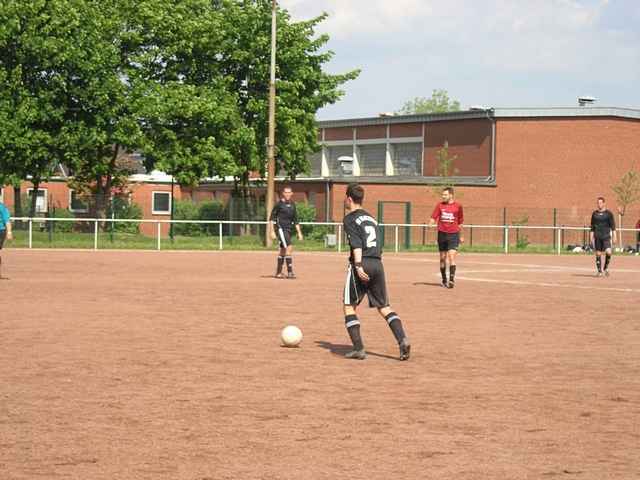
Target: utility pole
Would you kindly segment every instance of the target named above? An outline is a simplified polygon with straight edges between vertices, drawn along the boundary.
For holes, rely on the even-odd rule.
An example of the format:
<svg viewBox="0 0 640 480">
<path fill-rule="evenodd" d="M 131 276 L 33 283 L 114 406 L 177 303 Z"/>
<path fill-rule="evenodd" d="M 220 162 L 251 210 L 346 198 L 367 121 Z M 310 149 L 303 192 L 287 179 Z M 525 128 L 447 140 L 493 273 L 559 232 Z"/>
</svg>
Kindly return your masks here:
<svg viewBox="0 0 640 480">
<path fill-rule="evenodd" d="M 270 214 L 274 204 L 275 182 L 275 108 L 276 92 L 275 81 L 276 59 L 276 34 L 277 4 L 276 0 L 272 0 L 272 18 L 271 41 L 271 57 L 270 78 L 269 101 L 268 155 L 267 174 L 266 215 L 267 224 L 265 229 L 266 245 L 268 247 L 272 246 L 271 231 L 269 220 Z"/>
</svg>

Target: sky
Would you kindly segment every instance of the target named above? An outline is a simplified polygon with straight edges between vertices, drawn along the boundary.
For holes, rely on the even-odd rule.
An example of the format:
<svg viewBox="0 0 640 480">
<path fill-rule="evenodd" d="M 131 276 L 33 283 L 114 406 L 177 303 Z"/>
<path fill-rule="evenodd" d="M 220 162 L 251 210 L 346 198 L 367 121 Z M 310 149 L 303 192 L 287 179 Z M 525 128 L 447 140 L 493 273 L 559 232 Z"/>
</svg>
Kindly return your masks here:
<svg viewBox="0 0 640 480">
<path fill-rule="evenodd" d="M 363 69 L 359 78 L 343 86 L 343 99 L 317 112 L 320 120 L 366 117 L 399 110 L 407 100 L 417 97 L 429 97 L 434 89 L 444 89 L 465 108 L 472 106 L 499 107 L 536 107 L 577 106 L 577 96 L 596 96 L 598 106 L 640 108 L 640 0 L 282 0 L 278 4 L 289 11 L 295 20 L 307 20 L 325 12 L 330 15 L 318 28 L 318 33 L 327 33 L 330 37 L 327 47 L 336 54 L 325 70 L 331 73 L 341 73 L 357 68 Z"/>
</svg>

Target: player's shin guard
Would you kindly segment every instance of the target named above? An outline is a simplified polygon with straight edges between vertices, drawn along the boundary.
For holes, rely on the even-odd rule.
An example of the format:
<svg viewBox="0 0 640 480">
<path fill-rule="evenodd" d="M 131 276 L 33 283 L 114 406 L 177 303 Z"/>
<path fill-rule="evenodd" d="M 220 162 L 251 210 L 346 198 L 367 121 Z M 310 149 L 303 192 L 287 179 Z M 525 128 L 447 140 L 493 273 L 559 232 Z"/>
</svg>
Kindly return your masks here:
<svg viewBox="0 0 640 480">
<path fill-rule="evenodd" d="M 345 325 L 355 350 L 364 350 L 363 342 L 361 338 L 360 331 L 360 323 L 356 315 L 345 315 Z"/>
<path fill-rule="evenodd" d="M 611 259 L 611 255 L 610 254 L 606 254 L 605 257 L 605 262 L 604 269 L 605 271 L 608 270 L 609 264 Z"/>
<path fill-rule="evenodd" d="M 600 255 L 596 255 L 596 263 L 597 271 L 600 272 L 602 271 L 601 262 L 601 257 Z"/>
<path fill-rule="evenodd" d="M 455 281 L 456 265 L 450 265 L 450 281 L 453 282 Z"/>
<path fill-rule="evenodd" d="M 442 282 L 445 283 L 447 282 L 447 278 L 446 267 L 441 265 L 440 268 L 440 270 L 442 278 Z"/>
<path fill-rule="evenodd" d="M 282 272 L 284 261 L 284 257 L 282 256 L 278 256 L 277 261 L 277 269 L 276 274 L 281 274 Z"/>
<path fill-rule="evenodd" d="M 287 269 L 288 273 L 292 273 L 293 271 L 293 260 L 291 256 L 285 256 L 286 266 L 287 264 Z"/>
<path fill-rule="evenodd" d="M 403 329 L 402 323 L 399 317 L 394 311 L 385 316 L 385 320 L 386 320 L 397 342 L 400 343 L 406 337 L 405 333 Z"/>
</svg>

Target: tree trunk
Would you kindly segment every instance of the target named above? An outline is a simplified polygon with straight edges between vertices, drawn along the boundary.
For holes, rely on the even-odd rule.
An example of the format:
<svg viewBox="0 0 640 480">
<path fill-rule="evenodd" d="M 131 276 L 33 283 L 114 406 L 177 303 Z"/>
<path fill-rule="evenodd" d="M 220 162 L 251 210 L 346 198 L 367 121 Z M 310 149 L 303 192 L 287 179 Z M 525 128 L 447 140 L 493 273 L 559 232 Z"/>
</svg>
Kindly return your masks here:
<svg viewBox="0 0 640 480">
<path fill-rule="evenodd" d="M 40 178 L 36 177 L 32 179 L 33 187 L 29 211 L 29 217 L 33 218 L 35 216 L 37 203 L 38 193 L 40 182 L 41 184 Z"/>
<path fill-rule="evenodd" d="M 22 215 L 21 189 L 20 186 L 13 187 L 14 195 L 14 217 L 21 217 Z M 15 227 L 20 228 L 20 221 L 15 222 Z"/>
</svg>

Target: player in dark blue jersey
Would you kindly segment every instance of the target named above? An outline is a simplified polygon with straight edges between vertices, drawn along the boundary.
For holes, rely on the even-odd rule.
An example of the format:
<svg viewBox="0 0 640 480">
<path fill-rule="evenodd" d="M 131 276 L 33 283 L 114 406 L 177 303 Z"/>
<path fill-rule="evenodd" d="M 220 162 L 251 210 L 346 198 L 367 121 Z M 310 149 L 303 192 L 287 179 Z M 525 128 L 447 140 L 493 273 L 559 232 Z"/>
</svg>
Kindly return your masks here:
<svg viewBox="0 0 640 480">
<path fill-rule="evenodd" d="M 615 220 L 612 212 L 605 208 L 605 200 L 602 196 L 597 199 L 597 209 L 592 213 L 591 222 L 591 238 L 592 244 L 596 253 L 596 260 L 597 276 L 603 276 L 602 261 L 602 254 L 605 253 L 604 275 L 609 277 L 609 266 L 612 254 L 612 245 L 611 240 L 613 235 L 614 244 L 616 240 L 616 231 Z"/>
<path fill-rule="evenodd" d="M 385 275 L 381 257 L 382 253 L 380 237 L 376 220 L 361 207 L 364 197 L 364 190 L 359 184 L 350 184 L 347 189 L 345 201 L 345 206 L 349 212 L 344 219 L 344 230 L 350 245 L 350 253 L 348 270 L 344 290 L 344 306 L 345 324 L 353 345 L 353 351 L 346 354 L 347 358 L 363 360 L 367 357 L 360 333 L 360 322 L 356 314 L 356 309 L 366 294 L 368 298 L 370 307 L 377 308 L 381 316 L 385 319 L 393 333 L 400 350 L 400 360 L 408 360 L 410 356 L 410 343 L 403 329 L 402 323 L 399 317 L 390 306 L 387 293 Z"/>
<path fill-rule="evenodd" d="M 281 191 L 282 198 L 273 208 L 270 217 L 270 222 L 271 236 L 273 240 L 278 239 L 280 243 L 280 248 L 277 263 L 276 278 L 284 278 L 282 271 L 285 261 L 287 266 L 287 278 L 294 279 L 291 237 L 293 227 L 295 227 L 299 240 L 303 240 L 303 235 L 298 221 L 295 203 L 291 200 L 293 193 L 291 187 L 285 186 Z"/>
</svg>

